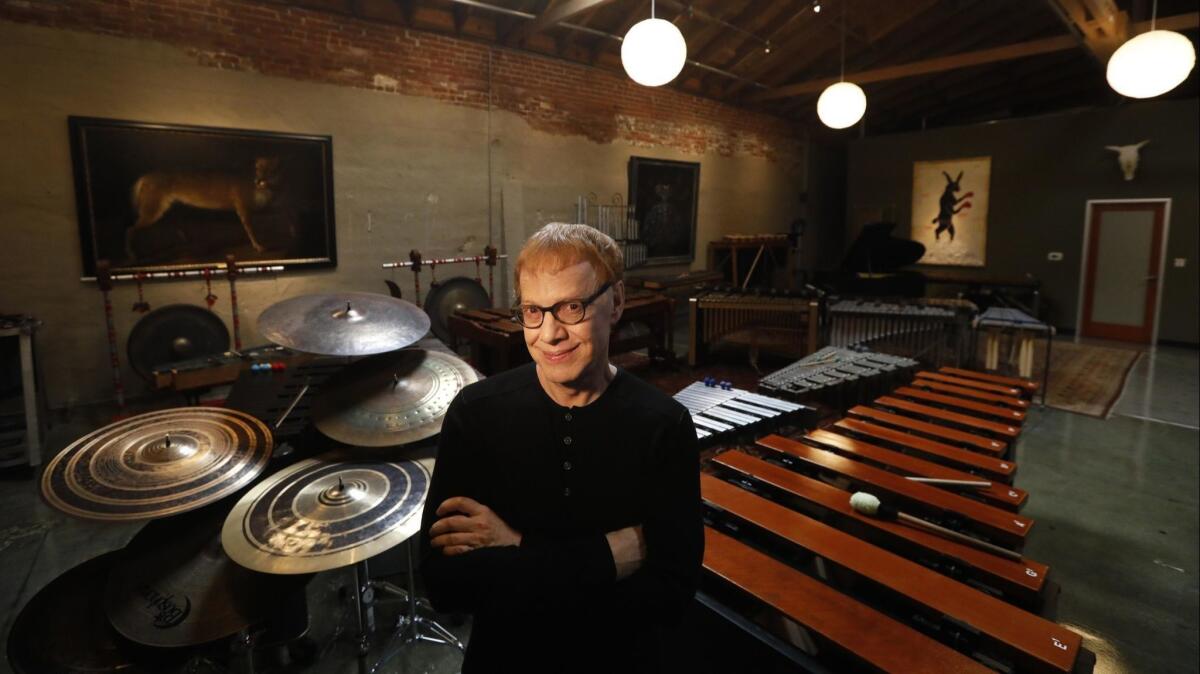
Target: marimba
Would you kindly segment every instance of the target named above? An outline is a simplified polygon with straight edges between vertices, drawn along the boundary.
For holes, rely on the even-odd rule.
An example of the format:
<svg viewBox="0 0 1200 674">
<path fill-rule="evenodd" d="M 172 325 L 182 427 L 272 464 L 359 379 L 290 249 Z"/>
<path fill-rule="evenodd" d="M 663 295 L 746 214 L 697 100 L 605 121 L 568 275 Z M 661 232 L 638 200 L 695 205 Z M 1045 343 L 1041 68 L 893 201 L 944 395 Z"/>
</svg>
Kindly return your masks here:
<svg viewBox="0 0 1200 674">
<path fill-rule="evenodd" d="M 799 357 L 815 351 L 819 342 L 820 301 L 805 294 L 777 294 L 731 289 L 702 291 L 689 299 L 689 322 L 690 338 L 688 362 L 693 366 L 702 361 L 711 347 L 721 341 L 741 344 L 750 347 L 752 362 L 756 362 L 757 352 L 761 350 Z"/>
<path fill-rule="evenodd" d="M 1002 455 L 1020 436 L 1023 406 L 903 384 L 823 428 L 803 431 L 794 437 L 760 436 L 753 446 L 719 452 L 708 462 L 700 487 L 706 509 L 705 596 L 746 606 L 764 606 L 791 627 L 775 635 L 809 659 L 814 657 L 836 671 L 969 672 L 1089 672 L 1095 661 L 1078 634 L 1047 619 L 1058 590 L 1047 566 L 1019 553 L 1036 523 L 1019 514 L 1029 495 L 1011 484 L 1017 466 Z M 904 516 L 881 519 L 853 505 L 849 496 L 856 491 L 871 492 Z M 1019 396 L 989 390 L 990 395 L 1020 400 Z M 992 384 L 1028 389 L 1018 381 Z"/>
</svg>

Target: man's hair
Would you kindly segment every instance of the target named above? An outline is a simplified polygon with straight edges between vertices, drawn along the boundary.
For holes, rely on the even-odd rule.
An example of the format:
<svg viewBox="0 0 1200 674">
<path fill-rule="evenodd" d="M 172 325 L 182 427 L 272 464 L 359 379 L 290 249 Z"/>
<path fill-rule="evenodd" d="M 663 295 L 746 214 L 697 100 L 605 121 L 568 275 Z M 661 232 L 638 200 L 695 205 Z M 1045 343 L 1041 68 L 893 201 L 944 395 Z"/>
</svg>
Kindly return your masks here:
<svg viewBox="0 0 1200 674">
<path fill-rule="evenodd" d="M 548 271 L 555 272 L 583 261 L 589 262 L 595 270 L 601 283 L 622 281 L 624 264 L 621 249 L 612 238 L 596 229 L 582 224 L 549 223 L 533 234 L 523 246 L 516 261 L 514 276 L 518 301 L 520 297 L 520 277 L 523 271 Z"/>
</svg>

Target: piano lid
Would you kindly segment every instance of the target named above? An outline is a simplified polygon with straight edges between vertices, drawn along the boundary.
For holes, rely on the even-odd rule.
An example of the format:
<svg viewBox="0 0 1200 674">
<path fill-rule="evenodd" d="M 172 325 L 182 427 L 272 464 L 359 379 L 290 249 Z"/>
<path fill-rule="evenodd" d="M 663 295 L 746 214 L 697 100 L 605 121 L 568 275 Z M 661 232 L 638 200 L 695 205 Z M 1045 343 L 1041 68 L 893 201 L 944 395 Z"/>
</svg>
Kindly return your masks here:
<svg viewBox="0 0 1200 674">
<path fill-rule="evenodd" d="M 866 225 L 848 251 L 842 263 L 841 270 L 852 272 L 881 273 L 892 272 L 918 261 L 925 254 L 925 246 L 919 242 L 892 237 L 891 232 L 897 225 L 891 222 L 877 222 Z"/>
</svg>

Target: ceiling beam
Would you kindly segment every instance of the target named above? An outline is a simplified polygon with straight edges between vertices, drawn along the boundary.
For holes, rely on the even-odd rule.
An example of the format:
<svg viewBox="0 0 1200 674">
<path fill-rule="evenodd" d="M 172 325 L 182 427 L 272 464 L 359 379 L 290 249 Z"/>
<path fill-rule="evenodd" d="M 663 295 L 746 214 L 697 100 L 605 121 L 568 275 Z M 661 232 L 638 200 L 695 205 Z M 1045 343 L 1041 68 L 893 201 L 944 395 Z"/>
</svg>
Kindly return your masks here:
<svg viewBox="0 0 1200 674">
<path fill-rule="evenodd" d="M 1097 63 L 1103 66 L 1111 55 L 1129 36 L 1129 15 L 1117 7 L 1114 0 L 1045 0 L 1051 9 L 1059 16 L 1080 42 L 1090 53 Z"/>
<path fill-rule="evenodd" d="M 883 81 L 928 74 L 1072 49 L 1078 46 L 1077 39 L 1069 34 L 994 48 L 924 60 L 910 63 L 847 74 L 846 79 L 860 84 Z M 819 92 L 831 84 L 838 82 L 839 78 L 833 77 L 813 80 L 779 87 L 750 96 L 747 100 L 757 102 Z M 1200 11 L 1158 19 L 1158 27 L 1165 29 L 1192 29 L 1200 27 Z M 1141 22 L 1132 27 L 1135 34 L 1149 29 L 1149 22 Z"/>
<path fill-rule="evenodd" d="M 585 12 L 593 11 L 611 3 L 615 0 L 560 0 L 556 2 L 552 0 L 536 19 L 523 25 L 507 38 L 506 42 L 512 44 L 567 21 Z"/>
</svg>

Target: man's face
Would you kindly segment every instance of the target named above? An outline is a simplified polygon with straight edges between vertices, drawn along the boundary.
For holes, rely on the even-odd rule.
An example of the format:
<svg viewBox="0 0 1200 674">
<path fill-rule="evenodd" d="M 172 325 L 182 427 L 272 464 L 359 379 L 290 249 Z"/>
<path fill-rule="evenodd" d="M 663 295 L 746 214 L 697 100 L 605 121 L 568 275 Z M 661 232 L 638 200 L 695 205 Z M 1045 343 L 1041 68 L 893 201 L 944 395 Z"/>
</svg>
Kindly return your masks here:
<svg viewBox="0 0 1200 674">
<path fill-rule="evenodd" d="M 546 312 L 541 326 L 537 328 L 524 328 L 524 336 L 528 349 L 543 378 L 558 384 L 583 383 L 587 376 L 607 364 L 609 338 L 612 327 L 620 317 L 623 286 L 619 282 L 588 306 L 583 322 L 572 325 L 561 324 L 550 312 Z M 587 298 L 601 285 L 591 262 L 583 261 L 556 271 L 523 271 L 520 278 L 521 302 L 549 307 L 560 301 Z"/>
</svg>

